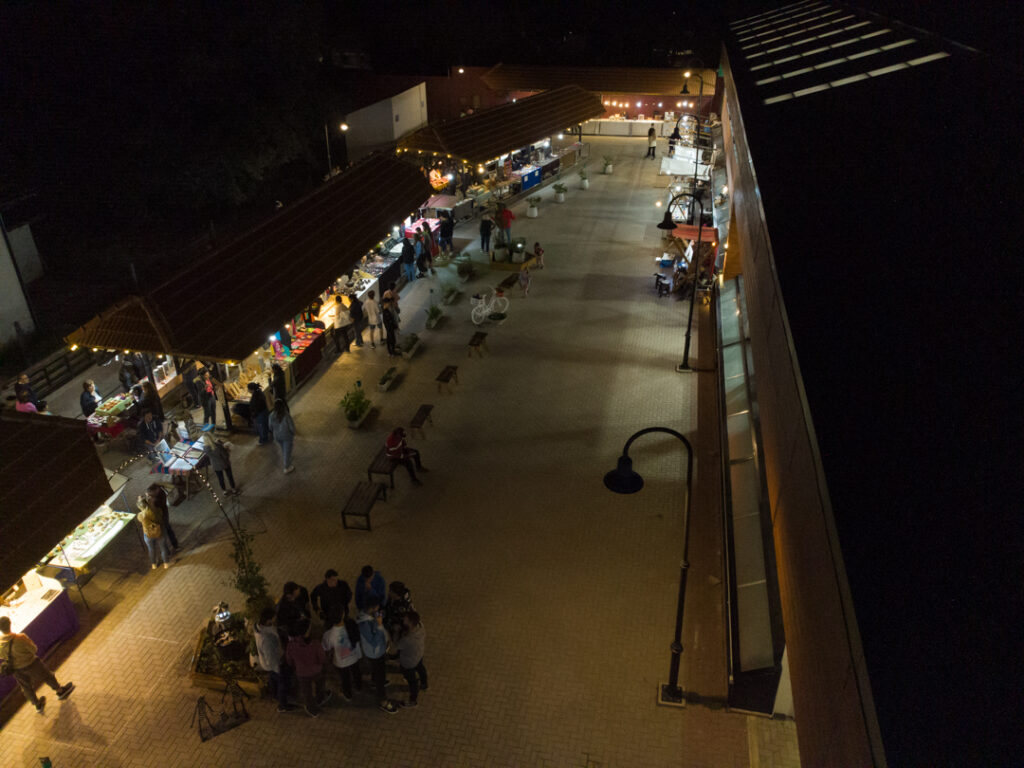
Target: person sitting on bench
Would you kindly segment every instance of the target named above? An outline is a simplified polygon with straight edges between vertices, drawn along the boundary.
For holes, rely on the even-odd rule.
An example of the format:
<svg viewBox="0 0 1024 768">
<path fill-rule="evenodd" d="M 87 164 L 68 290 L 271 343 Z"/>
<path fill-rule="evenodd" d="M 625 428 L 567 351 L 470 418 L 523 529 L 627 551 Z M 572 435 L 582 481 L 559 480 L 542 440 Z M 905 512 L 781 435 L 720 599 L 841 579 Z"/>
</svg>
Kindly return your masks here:
<svg viewBox="0 0 1024 768">
<path fill-rule="evenodd" d="M 419 451 L 408 446 L 405 439 L 405 430 L 401 427 L 396 427 L 388 436 L 385 441 L 385 453 L 394 462 L 403 464 L 407 469 L 414 485 L 420 485 L 421 481 L 417 477 L 415 470 L 428 471 L 421 463 Z"/>
</svg>

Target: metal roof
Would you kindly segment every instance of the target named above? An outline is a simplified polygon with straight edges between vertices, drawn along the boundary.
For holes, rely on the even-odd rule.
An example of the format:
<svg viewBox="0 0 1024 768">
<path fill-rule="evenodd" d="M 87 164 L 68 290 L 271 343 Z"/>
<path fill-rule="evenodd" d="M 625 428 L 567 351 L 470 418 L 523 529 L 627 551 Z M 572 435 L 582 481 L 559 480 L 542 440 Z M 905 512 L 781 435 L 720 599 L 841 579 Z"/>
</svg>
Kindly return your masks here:
<svg viewBox="0 0 1024 768">
<path fill-rule="evenodd" d="M 594 93 L 661 95 L 680 93 L 686 80 L 683 69 L 675 68 L 605 67 L 578 67 L 511 65 L 499 63 L 481 78 L 488 87 L 497 92 L 547 90 L 567 85 L 575 85 Z M 705 82 L 705 91 L 711 94 L 716 78 L 716 71 L 709 69 L 691 72 L 690 87 L 693 93 L 697 93 L 698 78 L 702 76 Z"/>
</svg>

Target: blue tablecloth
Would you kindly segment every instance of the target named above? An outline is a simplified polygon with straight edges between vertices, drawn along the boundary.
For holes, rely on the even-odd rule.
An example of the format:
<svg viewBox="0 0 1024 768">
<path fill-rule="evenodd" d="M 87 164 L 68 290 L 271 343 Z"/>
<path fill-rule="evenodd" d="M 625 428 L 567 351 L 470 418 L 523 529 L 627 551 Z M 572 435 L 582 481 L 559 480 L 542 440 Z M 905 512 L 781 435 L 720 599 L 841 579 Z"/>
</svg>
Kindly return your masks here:
<svg viewBox="0 0 1024 768">
<path fill-rule="evenodd" d="M 62 641 L 72 636 L 80 627 L 79 619 L 74 605 L 71 601 L 67 590 L 62 590 L 22 632 L 28 635 L 37 646 L 39 656 L 43 657 Z M 0 677 L 0 700 L 4 699 L 11 691 L 18 687 L 16 682 L 12 676 Z"/>
</svg>

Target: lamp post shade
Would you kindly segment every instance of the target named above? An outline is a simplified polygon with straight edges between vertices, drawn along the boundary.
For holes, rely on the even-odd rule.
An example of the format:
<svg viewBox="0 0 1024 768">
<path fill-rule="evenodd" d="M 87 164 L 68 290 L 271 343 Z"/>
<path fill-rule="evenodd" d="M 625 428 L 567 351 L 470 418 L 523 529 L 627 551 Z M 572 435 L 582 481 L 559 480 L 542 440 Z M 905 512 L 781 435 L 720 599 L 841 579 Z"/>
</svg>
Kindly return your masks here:
<svg viewBox="0 0 1024 768">
<path fill-rule="evenodd" d="M 607 473 L 604 477 L 604 484 L 611 491 L 621 494 L 632 494 L 642 490 L 644 483 L 642 476 L 632 470 L 632 461 L 628 456 L 623 455 L 618 458 L 617 468 Z"/>
</svg>

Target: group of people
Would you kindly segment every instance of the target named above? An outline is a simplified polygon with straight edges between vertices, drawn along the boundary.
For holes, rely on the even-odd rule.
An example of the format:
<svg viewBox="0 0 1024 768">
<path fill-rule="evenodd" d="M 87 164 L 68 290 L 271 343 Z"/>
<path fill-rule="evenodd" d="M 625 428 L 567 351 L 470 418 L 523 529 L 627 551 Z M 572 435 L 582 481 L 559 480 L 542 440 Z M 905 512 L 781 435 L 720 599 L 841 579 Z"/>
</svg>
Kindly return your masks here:
<svg viewBox="0 0 1024 768">
<path fill-rule="evenodd" d="M 497 209 L 493 215 L 482 214 L 479 228 L 481 248 L 484 253 L 491 253 L 491 233 L 496 226 L 500 232 L 503 243 L 508 244 L 512 243 L 511 223 L 516 217 L 504 203 L 498 203 Z"/>
<path fill-rule="evenodd" d="M 47 408 L 46 401 L 39 398 L 35 392 L 30 382 L 29 375 L 22 373 L 18 376 L 15 386 L 15 400 L 16 398 L 15 410 L 28 413 L 47 413 Z"/>
<path fill-rule="evenodd" d="M 425 631 L 421 618 L 412 605 L 410 592 L 402 582 L 394 581 L 387 585 L 382 574 L 371 565 L 365 565 L 355 580 L 355 591 L 332 569 L 326 570 L 323 582 L 310 593 L 296 582 L 287 581 L 275 606 L 264 609 L 254 627 L 258 668 L 269 675 L 270 693 L 277 698 L 279 713 L 297 709 L 290 701 L 293 677 L 306 713 L 315 718 L 334 693 L 326 687 L 328 670 L 333 667 L 343 700 L 352 701 L 354 694 L 364 692 L 364 670 L 369 674 L 369 684 L 365 689 L 373 695 L 379 709 L 388 714 L 396 714 L 400 707 L 417 707 L 420 692 L 428 689 L 427 671 L 424 663 Z M 396 660 L 409 689 L 408 698 L 400 704 L 387 697 L 387 661 Z M 354 598 L 354 619 L 349 608 Z"/>
</svg>

